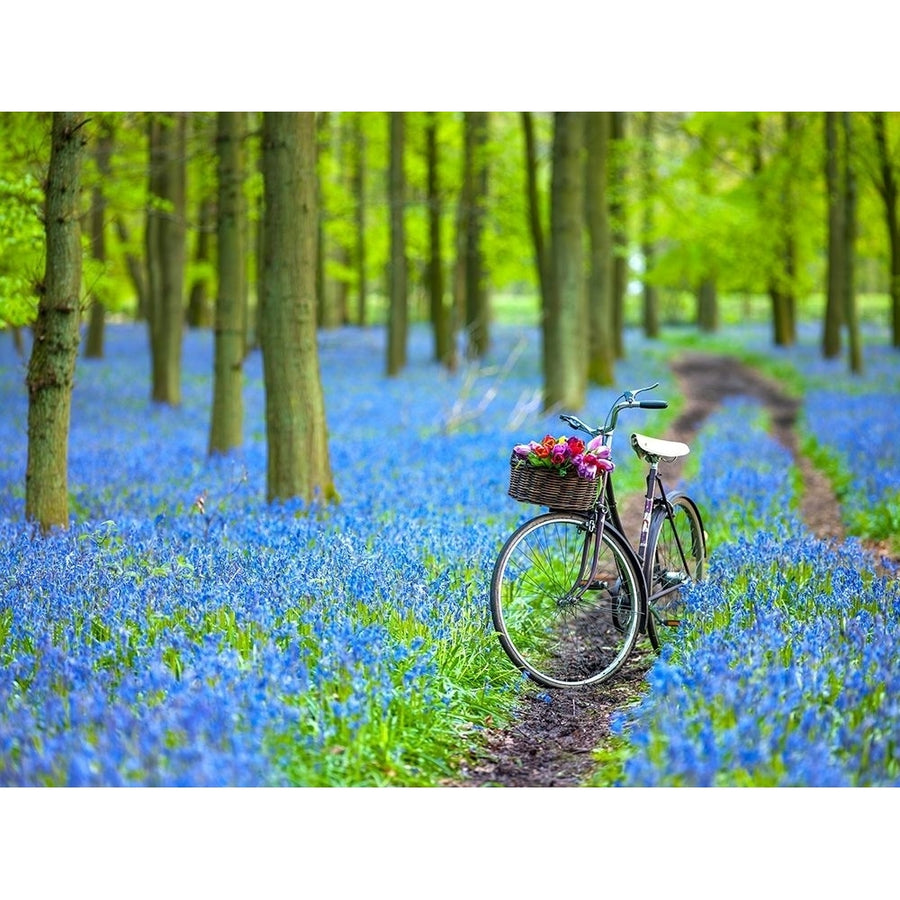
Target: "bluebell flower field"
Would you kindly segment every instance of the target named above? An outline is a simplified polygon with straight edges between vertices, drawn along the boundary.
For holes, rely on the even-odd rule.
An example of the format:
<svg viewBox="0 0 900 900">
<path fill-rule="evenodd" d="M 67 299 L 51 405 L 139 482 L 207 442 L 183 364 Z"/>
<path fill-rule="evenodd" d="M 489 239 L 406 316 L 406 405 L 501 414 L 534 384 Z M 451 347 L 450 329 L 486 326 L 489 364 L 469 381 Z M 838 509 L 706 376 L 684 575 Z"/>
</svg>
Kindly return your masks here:
<svg viewBox="0 0 900 900">
<path fill-rule="evenodd" d="M 150 403 L 146 327 L 110 325 L 105 360 L 78 360 L 69 452 L 70 529 L 40 538 L 24 520 L 27 406 L 24 364 L 4 334 L 0 344 L 0 785 L 292 786 L 435 785 L 454 776 L 457 763 L 488 722 L 501 723 L 527 685 L 509 665 L 491 631 L 487 594 L 493 561 L 508 531 L 534 510 L 506 496 L 510 448 L 561 430 L 558 418 L 540 414 L 539 337 L 533 330 L 496 327 L 489 360 L 449 374 L 432 363 L 429 333 L 413 330 L 407 369 L 397 378 L 384 377 L 384 332 L 350 328 L 320 333 L 320 360 L 339 505 L 266 504 L 262 368 L 258 352 L 246 360 L 245 447 L 234 456 L 207 459 L 213 337 L 204 331 L 185 334 L 182 407 L 170 410 Z M 693 592 L 695 614 L 671 653 L 656 661 L 641 705 L 623 712 L 617 726 L 629 745 L 621 783 L 628 785 L 882 785 L 899 783 L 898 585 L 854 539 L 830 548 L 812 538 L 797 518 L 791 456 L 767 436 L 764 411 L 737 397 L 707 421 L 695 446 L 687 487 L 700 503 L 710 535 L 710 578 Z M 898 357 L 885 346 L 867 346 L 868 374 L 855 380 L 816 361 L 815 348 L 803 345 L 783 358 L 809 390 L 803 414 L 814 453 L 833 462 L 849 531 L 863 538 L 896 526 L 900 493 Z M 621 424 L 660 435 L 680 404 L 663 349 L 630 336 L 628 358 L 617 365 L 617 388 L 593 389 L 581 418 L 598 420 L 620 390 L 658 382 L 673 408 Z M 619 440 L 617 483 L 640 489 L 640 467 Z"/>
</svg>

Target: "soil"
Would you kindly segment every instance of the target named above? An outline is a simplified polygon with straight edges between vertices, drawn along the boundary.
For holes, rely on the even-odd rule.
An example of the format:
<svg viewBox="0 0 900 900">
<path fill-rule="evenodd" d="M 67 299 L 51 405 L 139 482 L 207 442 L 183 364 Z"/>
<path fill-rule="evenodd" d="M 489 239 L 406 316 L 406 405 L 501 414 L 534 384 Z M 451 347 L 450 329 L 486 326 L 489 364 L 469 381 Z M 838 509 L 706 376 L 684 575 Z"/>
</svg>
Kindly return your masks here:
<svg viewBox="0 0 900 900">
<path fill-rule="evenodd" d="M 515 722 L 504 730 L 488 731 L 481 755 L 461 766 L 461 777 L 454 786 L 553 787 L 577 787 L 596 769 L 593 751 L 609 737 L 610 715 L 634 702 L 644 690 L 644 677 L 653 662 L 654 654 L 645 640 L 640 644 L 614 679 L 600 686 L 578 689 L 533 689 L 522 698 Z M 800 511 L 809 529 L 822 540 L 841 540 L 844 535 L 837 501 L 829 483 L 799 451 L 795 427 L 798 404 L 773 381 L 729 356 L 694 353 L 684 354 L 672 366 L 686 407 L 665 437 L 690 444 L 704 422 L 727 395 L 738 395 L 759 399 L 770 415 L 773 436 L 792 452 L 805 481 Z M 637 496 L 622 512 L 627 532 L 636 533 L 643 499 Z M 664 476 L 669 484 L 677 482 L 679 473 L 670 465 Z"/>
</svg>

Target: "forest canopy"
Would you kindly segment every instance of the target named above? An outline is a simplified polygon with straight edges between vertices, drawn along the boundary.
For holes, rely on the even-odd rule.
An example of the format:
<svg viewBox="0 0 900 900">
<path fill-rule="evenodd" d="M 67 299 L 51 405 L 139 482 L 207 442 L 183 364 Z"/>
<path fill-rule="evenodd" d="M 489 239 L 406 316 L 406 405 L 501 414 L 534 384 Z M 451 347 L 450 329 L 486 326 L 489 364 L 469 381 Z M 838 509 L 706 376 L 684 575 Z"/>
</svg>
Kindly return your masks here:
<svg viewBox="0 0 900 900">
<path fill-rule="evenodd" d="M 821 316 L 827 289 L 828 253 L 827 115 L 823 113 L 724 112 L 652 113 L 621 113 L 621 128 L 610 140 L 608 195 L 616 257 L 624 264 L 626 321 L 640 322 L 642 289 L 656 289 L 662 322 L 692 321 L 697 314 L 694 301 L 704 285 L 714 284 L 724 317 L 768 316 L 771 292 L 794 295 L 802 313 Z M 382 112 L 331 112 L 317 114 L 320 251 L 320 326 L 386 321 L 391 244 L 390 116 Z M 533 157 L 527 157 L 522 113 L 493 112 L 477 152 L 486 177 L 481 207 L 481 252 L 484 282 L 494 314 L 538 321 L 539 280 L 530 215 L 549 229 L 553 162 L 554 113 L 532 113 Z M 153 194 L 149 179 L 148 113 L 87 113 L 89 146 L 82 179 L 85 226 L 92 208 L 102 202 L 103 259 L 94 252 L 101 235 L 85 227 L 84 301 L 98 300 L 108 312 L 138 317 L 147 216 L 166 209 L 166 201 Z M 458 288 L 461 227 L 466 213 L 466 115 L 452 112 L 405 114 L 403 215 L 411 317 L 428 318 L 432 244 L 438 236 L 446 302 Z M 0 146 L 0 323 L 6 327 L 27 324 L 34 318 L 42 264 L 42 190 L 49 154 L 49 113 L 3 113 Z M 847 165 L 856 180 L 855 290 L 864 298 L 861 310 L 883 320 L 897 267 L 896 185 L 900 163 L 900 113 L 851 113 Z M 185 141 L 185 289 L 198 303 L 188 322 L 206 323 L 215 290 L 216 115 L 190 112 Z M 258 248 L 251 235 L 261 215 L 260 115 L 249 114 L 245 136 L 249 295 L 253 304 Z"/>
</svg>

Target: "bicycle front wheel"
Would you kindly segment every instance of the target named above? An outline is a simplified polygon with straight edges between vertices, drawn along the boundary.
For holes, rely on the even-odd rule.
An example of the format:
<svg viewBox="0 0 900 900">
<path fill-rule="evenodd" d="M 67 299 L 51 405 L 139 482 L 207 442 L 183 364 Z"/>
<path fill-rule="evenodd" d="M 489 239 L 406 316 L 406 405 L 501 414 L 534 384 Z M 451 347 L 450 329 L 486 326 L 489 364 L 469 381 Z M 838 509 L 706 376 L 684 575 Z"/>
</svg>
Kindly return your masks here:
<svg viewBox="0 0 900 900">
<path fill-rule="evenodd" d="M 649 610 L 647 630 L 652 646 L 659 652 L 663 646 L 671 641 L 684 619 L 686 610 L 686 596 L 691 585 L 705 577 L 706 542 L 700 513 L 694 501 L 677 490 L 666 495 L 670 511 L 663 505 L 654 512 L 649 529 L 645 569 Z"/>
<path fill-rule="evenodd" d="M 644 608 L 644 585 L 637 562 L 625 539 L 607 525 L 603 530 L 598 543 L 589 519 L 576 513 L 546 513 L 523 524 L 510 536 L 500 553 L 493 572 L 490 599 L 493 622 L 501 644 L 511 661 L 537 682 L 553 687 L 569 687 L 601 683 L 615 674 L 625 662 L 637 638 Z"/>
</svg>

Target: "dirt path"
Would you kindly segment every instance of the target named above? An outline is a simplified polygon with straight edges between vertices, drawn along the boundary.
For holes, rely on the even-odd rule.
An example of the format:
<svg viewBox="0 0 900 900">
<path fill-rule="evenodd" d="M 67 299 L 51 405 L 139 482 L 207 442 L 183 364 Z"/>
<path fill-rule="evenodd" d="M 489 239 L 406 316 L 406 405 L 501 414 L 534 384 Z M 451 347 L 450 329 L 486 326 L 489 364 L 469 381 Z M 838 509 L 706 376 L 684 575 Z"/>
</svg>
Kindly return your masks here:
<svg viewBox="0 0 900 900">
<path fill-rule="evenodd" d="M 464 779 L 458 786 L 550 787 L 555 786 L 578 786 L 594 769 L 592 752 L 609 733 L 610 715 L 639 696 L 645 674 L 653 661 L 652 650 L 637 649 L 621 672 L 609 684 L 578 690 L 535 690 L 522 699 L 519 717 L 510 729 L 489 734 L 483 755 L 462 768 Z M 829 484 L 798 451 L 795 429 L 798 403 L 783 392 L 778 385 L 731 357 L 692 353 L 683 355 L 672 365 L 680 391 L 686 402 L 684 410 L 665 438 L 691 443 L 705 420 L 729 394 L 755 398 L 765 405 L 772 422 L 773 435 L 792 452 L 804 478 L 805 490 L 800 509 L 807 526 L 821 539 L 843 538 L 838 505 Z M 623 519 L 631 534 L 640 517 L 641 498 L 637 497 L 623 508 Z M 677 482 L 678 472 L 667 471 L 669 484 Z"/>
</svg>

